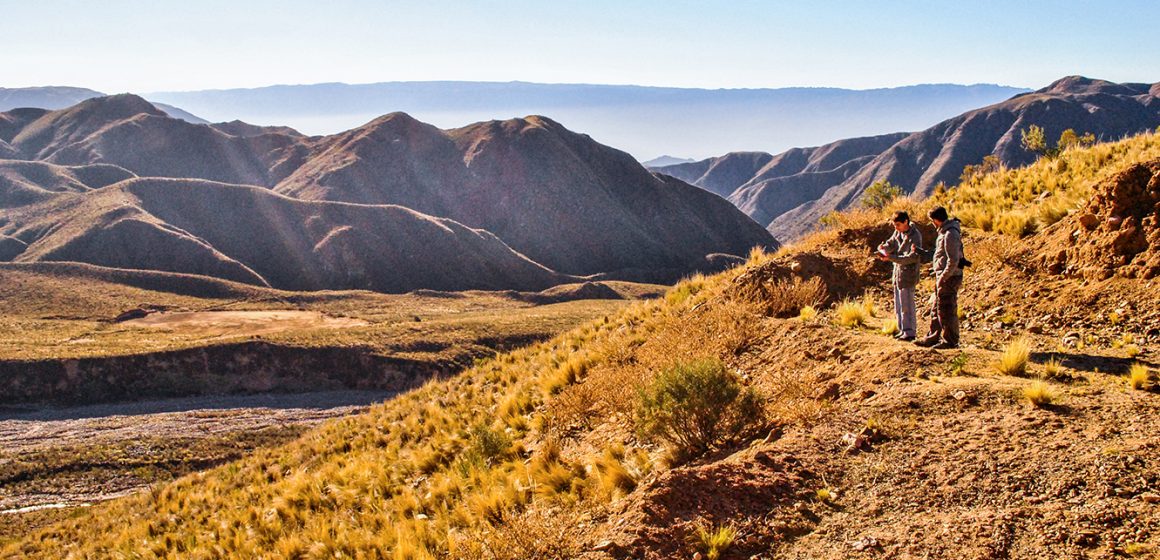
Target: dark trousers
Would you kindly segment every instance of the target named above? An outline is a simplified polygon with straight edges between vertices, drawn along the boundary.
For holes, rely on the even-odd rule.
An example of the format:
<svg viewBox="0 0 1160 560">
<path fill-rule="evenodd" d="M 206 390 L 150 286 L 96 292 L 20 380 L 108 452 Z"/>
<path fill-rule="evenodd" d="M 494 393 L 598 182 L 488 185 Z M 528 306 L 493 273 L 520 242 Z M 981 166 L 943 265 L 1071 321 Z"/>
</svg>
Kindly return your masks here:
<svg viewBox="0 0 1160 560">
<path fill-rule="evenodd" d="M 935 297 L 930 312 L 931 317 L 930 330 L 927 339 L 939 338 L 943 342 L 954 345 L 959 344 L 958 293 L 962 284 L 962 276 L 953 276 L 946 279 L 941 286 L 936 286 Z"/>
</svg>

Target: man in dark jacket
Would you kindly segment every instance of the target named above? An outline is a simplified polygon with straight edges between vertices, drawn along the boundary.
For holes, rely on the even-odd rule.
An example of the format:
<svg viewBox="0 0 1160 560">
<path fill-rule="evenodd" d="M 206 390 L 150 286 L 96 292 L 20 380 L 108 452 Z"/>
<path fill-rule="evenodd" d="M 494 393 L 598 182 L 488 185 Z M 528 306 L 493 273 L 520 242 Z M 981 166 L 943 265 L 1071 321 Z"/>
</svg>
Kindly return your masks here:
<svg viewBox="0 0 1160 560">
<path fill-rule="evenodd" d="M 922 244 L 922 238 L 919 229 L 912 226 L 907 212 L 899 211 L 894 214 L 892 221 L 895 232 L 884 242 L 878 246 L 878 259 L 893 263 L 892 280 L 896 318 L 899 331 L 895 338 L 905 341 L 915 340 L 916 334 L 915 288 L 919 278 L 920 255 Z"/>
<path fill-rule="evenodd" d="M 949 219 L 946 209 L 940 206 L 934 209 L 928 214 L 938 231 L 933 254 L 932 272 L 936 280 L 935 296 L 932 301 L 930 331 L 926 338 L 916 341 L 917 345 L 939 349 L 957 348 L 959 344 L 958 293 L 962 283 L 962 270 L 959 264 L 963 254 L 960 223 L 958 219 Z"/>
</svg>

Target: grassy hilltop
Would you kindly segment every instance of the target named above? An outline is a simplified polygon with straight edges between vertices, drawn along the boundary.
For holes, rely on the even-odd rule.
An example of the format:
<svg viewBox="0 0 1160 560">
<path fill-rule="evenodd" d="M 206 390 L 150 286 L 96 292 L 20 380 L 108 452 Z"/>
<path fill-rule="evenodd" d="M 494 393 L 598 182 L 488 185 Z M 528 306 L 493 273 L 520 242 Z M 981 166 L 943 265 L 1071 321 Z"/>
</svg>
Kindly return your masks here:
<svg viewBox="0 0 1160 560">
<path fill-rule="evenodd" d="M 1160 137 L 1150 133 L 1107 144 L 1071 149 L 1022 169 L 992 169 L 926 201 L 897 200 L 883 210 L 836 215 L 831 228 L 771 255 L 756 250 L 745 265 L 715 276 L 686 279 L 662 299 L 643 302 L 528 348 L 510 352 L 376 406 L 369 413 L 325 425 L 288 444 L 91 510 L 7 545 L 0 555 L 15 558 L 672 558 L 700 553 L 707 558 L 843 558 L 878 555 L 939 558 L 1143 557 L 1160 552 L 1160 448 L 1154 435 L 1160 404 L 1155 392 L 1160 288 L 1148 272 L 1160 248 L 1154 205 L 1160 195 Z M 964 350 L 938 352 L 891 340 L 885 295 L 890 271 L 869 258 L 869 248 L 888 235 L 887 212 L 905 207 L 918 217 L 938 202 L 964 218 L 969 268 L 963 294 Z M 724 416 L 694 439 L 680 415 L 699 403 L 678 389 L 690 386 Z M 1126 195 L 1141 204 L 1116 205 Z"/>
</svg>

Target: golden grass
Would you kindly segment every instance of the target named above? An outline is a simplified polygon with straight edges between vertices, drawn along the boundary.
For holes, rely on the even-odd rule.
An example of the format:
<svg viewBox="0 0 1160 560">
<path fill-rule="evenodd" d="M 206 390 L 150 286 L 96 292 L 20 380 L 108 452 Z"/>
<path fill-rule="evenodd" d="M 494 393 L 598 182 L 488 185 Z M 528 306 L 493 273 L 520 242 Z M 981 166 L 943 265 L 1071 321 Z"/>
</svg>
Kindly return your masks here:
<svg viewBox="0 0 1160 560">
<path fill-rule="evenodd" d="M 1043 368 L 1043 377 L 1046 379 L 1052 379 L 1059 378 L 1062 374 L 1064 370 L 1061 361 L 1056 358 L 1052 358 L 1045 362 Z"/>
<path fill-rule="evenodd" d="M 731 525 L 727 525 L 716 527 L 700 524 L 690 537 L 697 551 L 704 555 L 708 560 L 718 560 L 732 545 L 738 535 L 736 528 Z"/>
<path fill-rule="evenodd" d="M 1148 385 L 1150 380 L 1150 376 L 1147 366 L 1137 363 L 1131 366 L 1126 377 L 1128 387 L 1133 390 L 1140 390 L 1145 389 Z"/>
<path fill-rule="evenodd" d="M 1057 398 L 1055 391 L 1045 382 L 1040 380 L 1036 380 L 1027 385 L 1023 390 L 1023 396 L 1028 402 L 1037 407 L 1042 407 L 1052 404 Z"/>
<path fill-rule="evenodd" d="M 1028 361 L 1030 356 L 1030 346 L 1027 340 L 1022 338 L 1017 338 L 1009 343 L 1002 353 L 995 365 L 995 369 L 1002 375 L 1022 376 L 1026 374 Z"/>
<path fill-rule="evenodd" d="M 899 326 L 896 319 L 890 318 L 883 322 L 883 324 L 880 330 L 881 334 L 888 335 L 893 335 L 899 332 Z"/>
<path fill-rule="evenodd" d="M 667 364 L 710 354 L 730 363 L 755 343 L 762 315 L 757 305 L 721 297 L 734 271 L 708 278 L 691 277 L 659 300 L 632 304 L 599 316 L 585 325 L 535 345 L 480 362 L 454 378 L 430 384 L 375 407 L 367 414 L 327 424 L 280 449 L 261 451 L 235 464 L 184 478 L 146 494 L 106 504 L 0 549 L 0 557 L 58 558 L 63 557 L 325 557 L 464 558 L 570 557 L 582 550 L 568 540 L 582 511 L 599 511 L 649 476 L 649 469 L 663 468 L 632 435 L 628 420 L 636 396 L 630 388 L 645 385 Z M 780 421 L 814 417 L 825 404 L 817 400 L 817 378 L 801 370 L 769 373 L 770 413 Z M 835 312 L 841 322 L 842 307 L 850 308 L 847 324 L 865 324 L 866 302 L 846 301 Z M 844 223 L 882 223 L 882 212 L 859 211 L 836 218 Z M 964 205 L 991 209 L 984 193 L 974 198 L 964 186 Z M 486 333 L 497 312 L 484 310 L 472 327 Z M 1026 396 L 1033 402 L 1046 403 L 1055 396 L 1047 384 L 1037 381 L 1043 394 Z M 917 216 L 923 203 L 895 200 L 884 212 L 904 203 Z M 832 504 L 836 492 L 826 487 L 816 492 L 817 499 Z M 599 433 L 599 448 L 571 444 Z M 838 233 L 830 230 L 797 245 L 802 248 Z M 583 373 L 569 361 L 585 350 Z M 601 423 L 600 430 L 581 432 L 584 422 Z M 1127 153 L 1105 156 L 1105 163 L 1124 161 Z M 989 175 L 977 180 L 983 185 L 999 180 Z M 555 552 L 540 547 L 557 544 Z"/>
<path fill-rule="evenodd" d="M 838 304 L 835 310 L 835 323 L 840 326 L 847 327 L 859 327 L 865 324 L 867 318 L 866 307 L 861 303 L 849 300 L 844 300 Z"/>
<path fill-rule="evenodd" d="M 962 219 L 964 225 L 990 232 L 997 232 L 1016 237 L 1025 236 L 1057 222 L 1089 197 L 1092 187 L 1129 165 L 1160 158 L 1160 134 L 1147 132 L 1124 140 L 1065 150 L 1056 160 L 1043 159 L 1025 168 L 1003 168 L 987 173 L 975 174 L 959 185 L 924 202 L 923 206 L 940 204 Z"/>
<path fill-rule="evenodd" d="M 811 305 L 806 305 L 801 308 L 799 312 L 798 318 L 802 321 L 806 322 L 811 321 L 817 317 L 818 313 L 817 309 Z"/>
</svg>

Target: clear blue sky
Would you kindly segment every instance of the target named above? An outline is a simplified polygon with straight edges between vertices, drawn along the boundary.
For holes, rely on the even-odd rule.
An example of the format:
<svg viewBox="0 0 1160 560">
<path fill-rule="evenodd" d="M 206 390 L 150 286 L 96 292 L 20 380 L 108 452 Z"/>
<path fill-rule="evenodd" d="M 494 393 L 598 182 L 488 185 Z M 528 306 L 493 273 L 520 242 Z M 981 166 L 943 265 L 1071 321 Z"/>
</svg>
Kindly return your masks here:
<svg viewBox="0 0 1160 560">
<path fill-rule="evenodd" d="M 109 92 L 208 89 L 340 81 L 351 83 L 417 80 L 460 80 L 630 84 L 708 88 L 826 86 L 862 89 L 926 83 L 990 83 L 1038 88 L 1064 75 L 1077 74 L 1117 81 L 1160 82 L 1160 2 L 1151 0 L 1097 1 L 1061 0 L 956 1 L 916 0 L 691 2 L 682 0 L 628 1 L 361 1 L 237 0 L 231 1 L 99 0 L 0 0 L 0 86 L 73 85 Z"/>
</svg>

